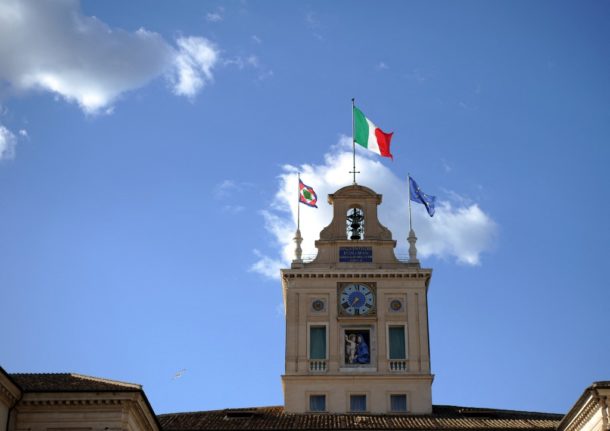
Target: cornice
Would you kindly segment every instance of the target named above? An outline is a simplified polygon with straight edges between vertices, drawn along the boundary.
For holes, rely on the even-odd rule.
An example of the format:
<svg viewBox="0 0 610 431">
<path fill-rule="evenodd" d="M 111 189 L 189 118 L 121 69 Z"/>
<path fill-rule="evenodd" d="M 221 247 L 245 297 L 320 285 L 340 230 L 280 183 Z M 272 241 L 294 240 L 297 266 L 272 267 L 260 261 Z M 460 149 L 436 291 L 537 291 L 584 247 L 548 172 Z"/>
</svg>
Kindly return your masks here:
<svg viewBox="0 0 610 431">
<path fill-rule="evenodd" d="M 147 410 L 143 404 L 141 399 L 136 400 L 131 400 L 127 402 L 127 406 L 133 413 L 135 417 L 137 422 L 141 425 L 139 429 L 154 431 L 157 430 L 156 421 L 156 417 L 146 414 Z"/>
<path fill-rule="evenodd" d="M 365 186 L 359 185 L 349 185 L 341 188 L 334 193 L 328 195 L 327 202 L 331 205 L 333 205 L 334 201 L 338 199 L 350 199 L 357 198 L 374 199 L 377 205 L 381 204 L 382 200 L 382 195 L 377 193 L 370 188 Z"/>
<path fill-rule="evenodd" d="M 103 396 L 110 394 L 92 392 L 86 394 L 86 398 L 82 398 L 83 393 L 78 393 L 78 397 L 74 397 L 75 393 L 65 393 L 66 397 L 59 397 L 63 394 L 53 393 L 53 397 L 41 397 L 40 392 L 33 397 L 28 395 L 18 403 L 17 407 L 18 411 L 25 412 L 47 407 L 70 409 L 80 409 L 90 407 L 102 407 L 114 406 L 128 413 L 138 425 L 137 429 L 152 431 L 158 431 L 156 419 L 153 412 L 149 411 L 145 400 L 139 392 L 129 393 L 112 393 L 111 397 Z"/>
<path fill-rule="evenodd" d="M 334 380 L 338 380 L 353 381 L 355 377 L 362 382 L 372 381 L 374 382 L 386 380 L 388 381 L 409 382 L 419 382 L 417 381 L 433 383 L 434 375 L 432 374 L 409 373 L 401 374 L 367 374 L 363 373 L 351 374 L 326 373 L 322 375 L 326 378 L 331 378 Z M 311 381 L 312 377 L 312 374 L 285 374 L 280 377 L 287 380 Z"/>
<path fill-rule="evenodd" d="M 559 429 L 566 431 L 573 431 L 581 429 L 584 424 L 591 419 L 591 418 L 596 412 L 598 406 L 596 401 L 594 397 L 590 396 L 583 404 L 580 409 L 572 414 L 569 422 L 564 425 L 561 423 Z M 570 412 L 567 414 L 570 415 Z"/>
<path fill-rule="evenodd" d="M 52 406 L 78 406 L 101 405 L 122 405 L 127 400 L 121 399 L 97 398 L 87 398 L 85 399 L 22 399 L 19 403 L 19 407 L 29 407 Z"/>
<path fill-rule="evenodd" d="M 408 278 L 413 279 L 430 279 L 432 270 L 428 269 L 421 269 L 417 271 L 388 270 L 372 271 L 364 269 L 360 271 L 351 269 L 349 270 L 316 270 L 306 272 L 301 269 L 281 269 L 282 279 L 309 278 L 325 278 L 356 279 L 361 278 L 372 279 L 370 278 L 379 279 Z"/>
<path fill-rule="evenodd" d="M 5 402 L 9 408 L 13 406 L 18 400 L 21 395 L 21 390 L 7 377 L 1 374 L 0 375 L 0 400 Z"/>
<path fill-rule="evenodd" d="M 4 386 L 5 385 L 0 384 L 0 400 L 3 400 L 10 407 L 11 407 L 17 402 L 18 398 L 17 396 L 16 396 Z"/>
<path fill-rule="evenodd" d="M 602 417 L 607 427 L 608 415 L 608 403 L 607 398 L 610 394 L 610 381 L 597 381 L 587 388 L 572 407 L 566 414 L 558 425 L 557 429 L 561 431 L 575 431 L 581 429 L 584 424 L 591 419 L 598 409 L 601 409 Z"/>
</svg>

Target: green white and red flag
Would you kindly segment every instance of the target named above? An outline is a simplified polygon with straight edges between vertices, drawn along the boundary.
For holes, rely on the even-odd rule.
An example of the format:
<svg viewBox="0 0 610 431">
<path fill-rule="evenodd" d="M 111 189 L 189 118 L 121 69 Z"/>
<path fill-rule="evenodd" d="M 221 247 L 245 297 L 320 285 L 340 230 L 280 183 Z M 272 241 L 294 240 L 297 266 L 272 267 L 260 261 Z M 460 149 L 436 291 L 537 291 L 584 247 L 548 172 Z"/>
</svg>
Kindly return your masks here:
<svg viewBox="0 0 610 431">
<path fill-rule="evenodd" d="M 312 187 L 306 185 L 299 179 L 299 202 L 309 206 L 317 208 L 317 195 Z"/>
<path fill-rule="evenodd" d="M 390 144 L 393 133 L 385 133 L 379 128 L 358 109 L 354 105 L 353 109 L 354 129 L 354 142 L 384 157 L 389 157 L 393 159 L 393 157 L 390 151 Z"/>
</svg>

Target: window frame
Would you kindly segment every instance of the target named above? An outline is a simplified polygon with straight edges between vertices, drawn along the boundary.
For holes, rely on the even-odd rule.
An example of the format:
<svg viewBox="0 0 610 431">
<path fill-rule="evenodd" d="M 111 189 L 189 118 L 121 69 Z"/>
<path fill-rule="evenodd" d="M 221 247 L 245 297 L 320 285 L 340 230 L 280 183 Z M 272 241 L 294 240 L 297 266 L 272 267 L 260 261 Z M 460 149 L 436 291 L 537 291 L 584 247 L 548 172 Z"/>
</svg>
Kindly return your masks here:
<svg viewBox="0 0 610 431">
<path fill-rule="evenodd" d="M 408 327 L 406 322 L 400 321 L 392 321 L 386 323 L 386 358 L 388 361 L 393 360 L 408 360 L 409 358 L 408 332 Z M 405 352 L 404 358 L 390 358 L 390 327 L 403 327 L 404 332 Z"/>
<path fill-rule="evenodd" d="M 410 398 L 408 393 L 404 392 L 389 392 L 387 395 L 388 408 L 388 412 L 392 414 L 402 414 L 409 413 L 409 400 Z M 394 396 L 404 396 L 405 398 L 405 410 L 392 410 L 392 397 Z"/>
<path fill-rule="evenodd" d="M 362 391 L 356 391 L 354 392 L 349 392 L 347 398 L 347 412 L 351 414 L 356 414 L 365 413 L 369 412 L 369 396 L 368 392 Z M 365 408 L 364 410 L 352 410 L 352 397 L 356 396 L 364 396 Z"/>
<path fill-rule="evenodd" d="M 313 392 L 311 393 L 307 393 L 307 411 L 313 413 L 317 413 L 328 412 L 328 402 L 327 404 L 328 397 L 326 393 Z M 318 397 L 316 396 L 320 396 L 324 397 L 324 409 L 322 410 L 315 410 L 311 409 L 311 401 L 312 397 Z"/>
<path fill-rule="evenodd" d="M 329 360 L 329 322 L 307 322 L 307 360 Z M 311 359 L 311 327 L 325 327 L 325 358 Z"/>
</svg>

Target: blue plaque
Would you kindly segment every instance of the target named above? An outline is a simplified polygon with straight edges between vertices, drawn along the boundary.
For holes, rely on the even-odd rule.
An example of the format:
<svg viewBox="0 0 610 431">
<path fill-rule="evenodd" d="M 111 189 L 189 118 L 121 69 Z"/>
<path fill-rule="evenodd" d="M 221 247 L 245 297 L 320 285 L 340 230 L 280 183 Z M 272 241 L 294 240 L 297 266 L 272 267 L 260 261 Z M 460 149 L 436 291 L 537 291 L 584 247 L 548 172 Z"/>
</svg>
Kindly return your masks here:
<svg viewBox="0 0 610 431">
<path fill-rule="evenodd" d="M 339 247 L 339 262 L 372 262 L 372 247 Z"/>
</svg>

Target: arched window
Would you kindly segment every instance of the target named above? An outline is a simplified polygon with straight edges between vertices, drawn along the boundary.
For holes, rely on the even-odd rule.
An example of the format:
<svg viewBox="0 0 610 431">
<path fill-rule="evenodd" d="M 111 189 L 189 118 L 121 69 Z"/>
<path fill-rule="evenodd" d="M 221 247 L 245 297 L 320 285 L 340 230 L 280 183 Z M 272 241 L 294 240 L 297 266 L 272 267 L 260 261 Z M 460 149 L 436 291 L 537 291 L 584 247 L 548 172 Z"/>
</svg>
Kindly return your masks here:
<svg viewBox="0 0 610 431">
<path fill-rule="evenodd" d="M 360 240 L 364 239 L 365 227 L 364 213 L 362 209 L 354 207 L 349 209 L 347 213 L 346 222 L 346 229 L 347 239 L 352 240 Z"/>
</svg>

